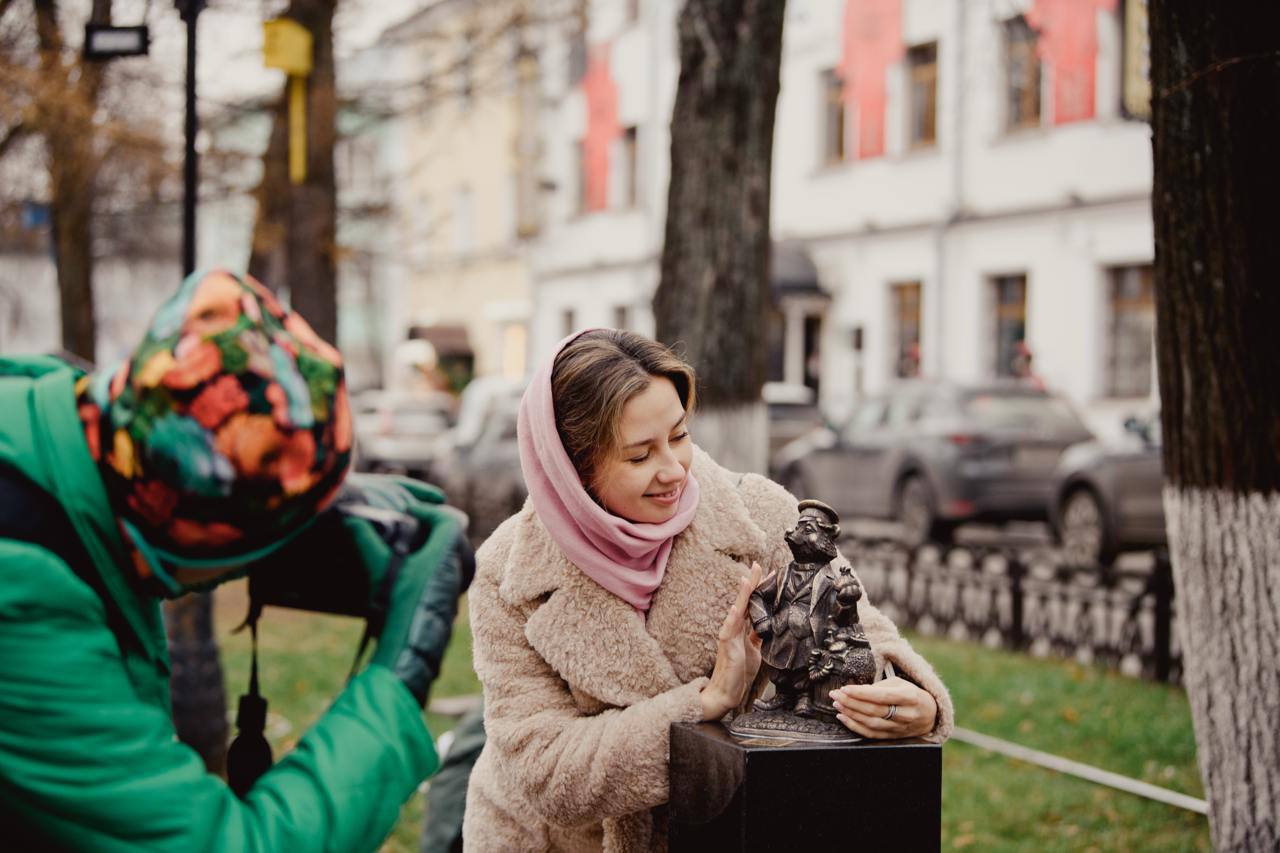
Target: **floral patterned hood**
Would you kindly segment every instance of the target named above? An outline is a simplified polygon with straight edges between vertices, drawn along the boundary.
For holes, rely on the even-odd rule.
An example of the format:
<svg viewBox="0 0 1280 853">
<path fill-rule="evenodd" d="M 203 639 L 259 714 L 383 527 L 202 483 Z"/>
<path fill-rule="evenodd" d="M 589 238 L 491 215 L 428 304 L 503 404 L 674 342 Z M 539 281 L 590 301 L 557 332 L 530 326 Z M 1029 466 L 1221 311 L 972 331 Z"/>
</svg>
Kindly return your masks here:
<svg viewBox="0 0 1280 853">
<path fill-rule="evenodd" d="M 82 377 L 77 384 L 78 409 L 90 448 L 126 536 L 139 549 L 190 559 L 217 559 L 252 554 L 283 541 L 301 528 L 334 498 L 351 460 L 352 430 L 341 357 L 337 350 L 319 338 L 298 314 L 285 310 L 270 291 L 251 277 L 214 270 L 194 272 L 157 312 L 141 344 L 122 365 Z M 134 558 L 144 576 L 152 562 Z"/>
</svg>

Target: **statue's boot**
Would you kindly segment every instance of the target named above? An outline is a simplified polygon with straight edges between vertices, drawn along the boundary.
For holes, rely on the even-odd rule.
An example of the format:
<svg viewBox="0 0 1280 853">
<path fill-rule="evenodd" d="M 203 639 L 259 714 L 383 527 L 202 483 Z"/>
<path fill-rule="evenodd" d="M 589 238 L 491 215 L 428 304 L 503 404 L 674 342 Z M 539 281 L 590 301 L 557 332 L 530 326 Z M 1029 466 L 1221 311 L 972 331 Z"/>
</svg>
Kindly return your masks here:
<svg viewBox="0 0 1280 853">
<path fill-rule="evenodd" d="M 797 694 L 781 692 L 776 692 L 771 698 L 765 699 L 757 699 L 753 702 L 753 706 L 756 710 L 763 711 L 775 711 L 788 709 L 792 707 L 797 700 Z"/>
<path fill-rule="evenodd" d="M 806 717 L 816 717 L 816 711 L 808 696 L 802 695 L 797 701 L 794 708 L 794 713 L 799 716 Z"/>
</svg>

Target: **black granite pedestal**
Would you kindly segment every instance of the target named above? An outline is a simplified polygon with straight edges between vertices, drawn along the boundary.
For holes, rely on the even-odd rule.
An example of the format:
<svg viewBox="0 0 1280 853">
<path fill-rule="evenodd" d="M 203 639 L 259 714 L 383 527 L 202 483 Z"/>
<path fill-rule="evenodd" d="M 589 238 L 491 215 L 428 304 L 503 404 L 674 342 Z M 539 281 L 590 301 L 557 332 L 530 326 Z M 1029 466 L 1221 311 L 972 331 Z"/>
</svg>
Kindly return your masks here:
<svg viewBox="0 0 1280 853">
<path fill-rule="evenodd" d="M 669 853 L 840 849 L 934 851 L 940 848 L 940 827 L 942 750 L 939 745 L 916 741 L 868 741 L 844 746 L 734 739 L 720 723 L 673 724 L 670 745 Z"/>
</svg>

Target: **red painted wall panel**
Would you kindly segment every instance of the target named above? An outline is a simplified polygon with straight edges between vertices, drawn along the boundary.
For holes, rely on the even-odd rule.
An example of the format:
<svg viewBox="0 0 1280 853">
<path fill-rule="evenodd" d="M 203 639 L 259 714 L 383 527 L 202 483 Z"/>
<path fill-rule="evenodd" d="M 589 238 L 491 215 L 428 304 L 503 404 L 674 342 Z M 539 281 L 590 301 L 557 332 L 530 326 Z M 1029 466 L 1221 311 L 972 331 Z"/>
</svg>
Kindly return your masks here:
<svg viewBox="0 0 1280 853">
<path fill-rule="evenodd" d="M 1036 0 L 1027 16 L 1028 23 L 1040 33 L 1039 50 L 1041 58 L 1051 69 L 1053 89 L 1053 124 L 1064 124 L 1093 118 L 1096 110 L 1095 93 L 1098 40 L 1097 16 L 1100 11 L 1115 12 L 1117 0 Z"/>
<path fill-rule="evenodd" d="M 901 30 L 901 0 L 846 0 L 843 34 L 843 58 L 837 71 L 844 85 L 843 95 L 849 120 L 856 120 L 856 156 L 860 159 L 882 156 L 885 152 L 885 119 L 887 95 L 887 71 L 892 64 L 900 60 L 904 52 Z"/>
<path fill-rule="evenodd" d="M 587 127 L 583 143 L 583 169 L 581 178 L 585 183 L 585 207 L 588 212 L 601 211 L 607 209 L 610 163 L 610 149 L 613 141 L 621 135 L 617 111 L 617 89 L 610 70 L 610 45 L 604 44 L 591 48 L 587 71 L 581 82 L 586 101 Z"/>
</svg>

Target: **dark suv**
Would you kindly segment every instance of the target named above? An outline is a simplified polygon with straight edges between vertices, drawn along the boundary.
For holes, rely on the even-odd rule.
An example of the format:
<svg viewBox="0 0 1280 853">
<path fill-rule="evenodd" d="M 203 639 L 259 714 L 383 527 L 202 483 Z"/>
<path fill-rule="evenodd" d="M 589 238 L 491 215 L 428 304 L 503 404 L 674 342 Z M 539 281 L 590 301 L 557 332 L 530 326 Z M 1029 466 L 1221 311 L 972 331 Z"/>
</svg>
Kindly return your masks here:
<svg viewBox="0 0 1280 853">
<path fill-rule="evenodd" d="M 1064 455 L 1056 472 L 1049 510 L 1055 535 L 1068 559 L 1077 564 L 1110 566 L 1121 552 L 1166 546 L 1165 518 L 1162 501 L 1163 472 L 1160 417 L 1158 413 L 1146 418 L 1130 418 L 1126 421 L 1124 439 L 1114 442 L 1090 442 L 1073 447 Z"/>
<path fill-rule="evenodd" d="M 1063 451 L 1070 445 L 1094 438 L 1065 399 L 1027 384 L 1011 381 L 966 386 L 948 382 L 911 381 L 861 402 L 845 425 L 822 427 L 782 448 L 770 465 L 774 477 L 798 497 L 816 497 L 829 503 L 844 517 L 892 518 L 901 524 L 903 541 L 912 546 L 930 539 L 947 543 L 956 525 L 966 521 L 1045 520 L 1054 470 Z"/>
</svg>

